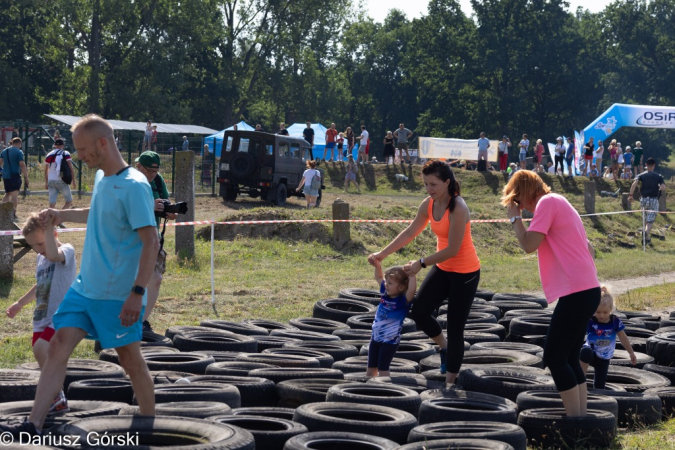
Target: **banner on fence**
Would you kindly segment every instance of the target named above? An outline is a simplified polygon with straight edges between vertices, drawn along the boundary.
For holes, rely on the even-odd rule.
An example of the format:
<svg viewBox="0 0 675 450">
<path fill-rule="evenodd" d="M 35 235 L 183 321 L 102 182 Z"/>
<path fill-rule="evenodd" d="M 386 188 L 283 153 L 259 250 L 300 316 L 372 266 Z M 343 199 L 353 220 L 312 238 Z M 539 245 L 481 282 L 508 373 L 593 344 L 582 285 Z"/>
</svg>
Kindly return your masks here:
<svg viewBox="0 0 675 450">
<path fill-rule="evenodd" d="M 429 159 L 446 159 L 476 161 L 478 160 L 478 139 L 470 140 L 454 139 L 419 137 L 420 158 Z M 488 150 L 488 161 L 497 162 L 498 154 L 498 140 L 490 140 L 490 146 Z"/>
</svg>

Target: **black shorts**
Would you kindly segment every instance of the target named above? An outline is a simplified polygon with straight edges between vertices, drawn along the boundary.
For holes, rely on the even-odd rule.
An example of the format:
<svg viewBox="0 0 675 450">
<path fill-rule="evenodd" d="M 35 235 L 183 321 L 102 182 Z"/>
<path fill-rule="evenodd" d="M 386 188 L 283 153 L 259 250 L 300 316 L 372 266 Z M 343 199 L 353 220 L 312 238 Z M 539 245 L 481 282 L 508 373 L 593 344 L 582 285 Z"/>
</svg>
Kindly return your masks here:
<svg viewBox="0 0 675 450">
<path fill-rule="evenodd" d="M 22 182 L 21 174 L 12 174 L 10 179 L 3 178 L 4 188 L 6 193 L 8 193 L 20 190 Z"/>
</svg>

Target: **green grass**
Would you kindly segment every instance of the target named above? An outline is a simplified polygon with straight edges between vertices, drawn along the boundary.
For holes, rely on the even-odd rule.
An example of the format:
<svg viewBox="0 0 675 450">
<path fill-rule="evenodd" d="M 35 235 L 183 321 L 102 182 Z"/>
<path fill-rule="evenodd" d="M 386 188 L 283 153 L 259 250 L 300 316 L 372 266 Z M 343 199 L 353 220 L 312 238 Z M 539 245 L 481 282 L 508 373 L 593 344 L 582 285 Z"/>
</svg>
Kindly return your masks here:
<svg viewBox="0 0 675 450">
<path fill-rule="evenodd" d="M 664 283 L 648 287 L 632 290 L 620 296 L 616 299 L 616 305 L 619 309 L 636 311 L 651 310 L 661 310 L 675 307 L 674 297 L 675 287 L 675 283 Z"/>
</svg>

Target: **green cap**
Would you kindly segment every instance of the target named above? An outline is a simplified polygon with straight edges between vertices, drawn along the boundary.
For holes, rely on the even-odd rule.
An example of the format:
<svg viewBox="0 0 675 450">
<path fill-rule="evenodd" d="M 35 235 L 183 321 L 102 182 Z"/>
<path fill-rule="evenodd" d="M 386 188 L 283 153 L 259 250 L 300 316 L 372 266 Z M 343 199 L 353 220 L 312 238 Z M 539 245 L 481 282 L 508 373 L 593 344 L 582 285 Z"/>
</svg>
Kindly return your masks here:
<svg viewBox="0 0 675 450">
<path fill-rule="evenodd" d="M 144 167 L 158 169 L 160 166 L 160 159 L 159 155 L 155 152 L 151 151 L 144 151 L 139 157 L 134 160 L 139 163 Z"/>
</svg>

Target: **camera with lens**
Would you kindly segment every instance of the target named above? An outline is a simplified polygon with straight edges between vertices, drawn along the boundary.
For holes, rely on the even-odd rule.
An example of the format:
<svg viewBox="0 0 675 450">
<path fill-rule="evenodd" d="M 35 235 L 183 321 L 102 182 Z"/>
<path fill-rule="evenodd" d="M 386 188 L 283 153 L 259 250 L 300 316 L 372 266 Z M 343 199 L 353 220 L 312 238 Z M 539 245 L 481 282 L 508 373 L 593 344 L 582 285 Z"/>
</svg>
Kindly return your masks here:
<svg viewBox="0 0 675 450">
<path fill-rule="evenodd" d="M 188 210 L 188 206 L 187 202 L 181 202 L 173 203 L 169 200 L 165 199 L 161 199 L 161 201 L 164 205 L 164 211 L 155 211 L 155 215 L 159 217 L 164 217 L 165 219 L 167 213 L 186 214 Z"/>
</svg>

